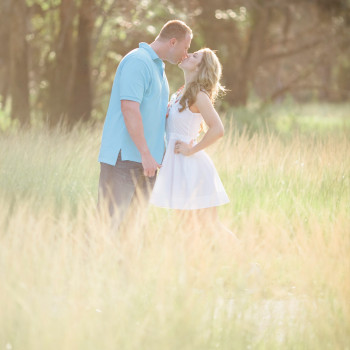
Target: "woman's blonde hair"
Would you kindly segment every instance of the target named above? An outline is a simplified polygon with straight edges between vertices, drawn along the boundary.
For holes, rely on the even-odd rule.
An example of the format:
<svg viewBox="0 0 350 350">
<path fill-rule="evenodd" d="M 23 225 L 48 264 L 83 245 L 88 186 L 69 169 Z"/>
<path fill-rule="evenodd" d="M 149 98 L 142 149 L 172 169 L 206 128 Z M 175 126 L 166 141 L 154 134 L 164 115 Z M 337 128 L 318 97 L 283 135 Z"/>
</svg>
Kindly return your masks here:
<svg viewBox="0 0 350 350">
<path fill-rule="evenodd" d="M 225 88 L 220 84 L 220 80 L 222 73 L 222 68 L 218 58 L 213 50 L 208 48 L 200 49 L 200 52 L 203 52 L 203 56 L 198 68 L 198 73 L 196 79 L 189 84 L 184 92 L 182 97 L 179 103 L 181 106 L 178 111 L 182 112 L 187 106 L 189 107 L 193 105 L 196 101 L 196 97 L 199 91 L 203 91 L 208 94 L 213 104 L 217 97 L 220 92 L 225 93 Z"/>
</svg>

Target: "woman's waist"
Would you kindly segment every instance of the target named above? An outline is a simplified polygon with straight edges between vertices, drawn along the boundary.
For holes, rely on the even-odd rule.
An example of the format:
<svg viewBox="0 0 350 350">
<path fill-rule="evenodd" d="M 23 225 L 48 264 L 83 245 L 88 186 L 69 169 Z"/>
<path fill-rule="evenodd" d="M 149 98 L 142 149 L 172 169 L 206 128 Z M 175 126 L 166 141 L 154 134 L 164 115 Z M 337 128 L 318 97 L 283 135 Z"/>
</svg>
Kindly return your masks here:
<svg viewBox="0 0 350 350">
<path fill-rule="evenodd" d="M 179 141 L 189 142 L 196 139 L 197 138 L 197 134 L 185 134 L 173 132 L 168 132 L 166 133 L 167 137 L 168 141 L 169 141 L 172 139 L 181 140 Z"/>
</svg>

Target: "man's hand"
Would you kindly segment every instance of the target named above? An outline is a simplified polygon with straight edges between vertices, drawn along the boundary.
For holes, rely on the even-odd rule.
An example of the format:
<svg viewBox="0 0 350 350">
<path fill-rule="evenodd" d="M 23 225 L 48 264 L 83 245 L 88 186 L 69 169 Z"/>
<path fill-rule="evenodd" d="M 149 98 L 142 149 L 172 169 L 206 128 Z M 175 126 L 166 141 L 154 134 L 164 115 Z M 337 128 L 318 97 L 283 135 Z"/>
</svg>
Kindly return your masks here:
<svg viewBox="0 0 350 350">
<path fill-rule="evenodd" d="M 151 177 L 155 176 L 156 170 L 162 166 L 158 164 L 151 154 L 149 152 L 143 155 L 142 156 L 142 164 L 144 171 L 144 175 L 148 177 Z"/>
<path fill-rule="evenodd" d="M 154 177 L 156 171 L 160 166 L 155 160 L 151 154 L 148 147 L 144 134 L 144 130 L 142 122 L 142 117 L 140 111 L 140 105 L 138 102 L 126 100 L 121 100 L 121 107 L 126 127 L 131 138 L 135 144 L 141 155 L 142 160 L 142 164 L 144 171 L 144 175 L 148 177 Z"/>
</svg>

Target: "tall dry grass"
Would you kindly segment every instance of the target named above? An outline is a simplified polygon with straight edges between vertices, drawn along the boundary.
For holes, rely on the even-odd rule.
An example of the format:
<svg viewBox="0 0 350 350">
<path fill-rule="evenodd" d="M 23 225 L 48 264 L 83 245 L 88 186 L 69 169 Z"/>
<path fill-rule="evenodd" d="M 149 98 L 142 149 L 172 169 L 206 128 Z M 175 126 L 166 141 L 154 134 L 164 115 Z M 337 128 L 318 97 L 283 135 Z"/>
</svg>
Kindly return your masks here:
<svg viewBox="0 0 350 350">
<path fill-rule="evenodd" d="M 239 133 L 228 126 L 225 139 L 208 150 L 217 167 L 231 200 L 230 204 L 220 208 L 219 212 L 222 222 L 240 237 L 239 247 L 224 233 L 211 227 L 189 227 L 170 211 L 154 208 L 150 209 L 147 222 L 143 224 L 136 218 L 123 230 L 114 233 L 107 218 L 96 214 L 96 200 L 99 169 L 97 159 L 101 128 L 78 128 L 70 132 L 34 130 L 2 135 L 0 142 L 0 269 L 1 277 L 0 311 L 0 347 L 7 349 L 241 349 L 346 349 L 350 343 L 350 180 L 349 137 L 341 131 L 320 137 L 295 133 L 286 139 L 274 134 L 257 134 Z"/>
</svg>

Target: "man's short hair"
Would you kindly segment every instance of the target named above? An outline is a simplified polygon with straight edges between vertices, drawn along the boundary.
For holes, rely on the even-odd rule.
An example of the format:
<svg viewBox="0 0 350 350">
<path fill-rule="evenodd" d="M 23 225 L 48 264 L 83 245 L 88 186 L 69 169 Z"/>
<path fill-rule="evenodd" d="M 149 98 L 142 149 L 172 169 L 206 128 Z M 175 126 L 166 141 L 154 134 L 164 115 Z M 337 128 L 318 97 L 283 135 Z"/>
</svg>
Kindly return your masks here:
<svg viewBox="0 0 350 350">
<path fill-rule="evenodd" d="M 169 40 L 173 38 L 175 38 L 180 41 L 184 39 L 186 35 L 187 34 L 188 34 L 192 37 L 192 32 L 191 28 L 186 25 L 183 21 L 177 20 L 171 20 L 173 21 L 168 21 L 163 27 L 160 32 L 158 36 L 159 39 L 165 40 Z"/>
</svg>

